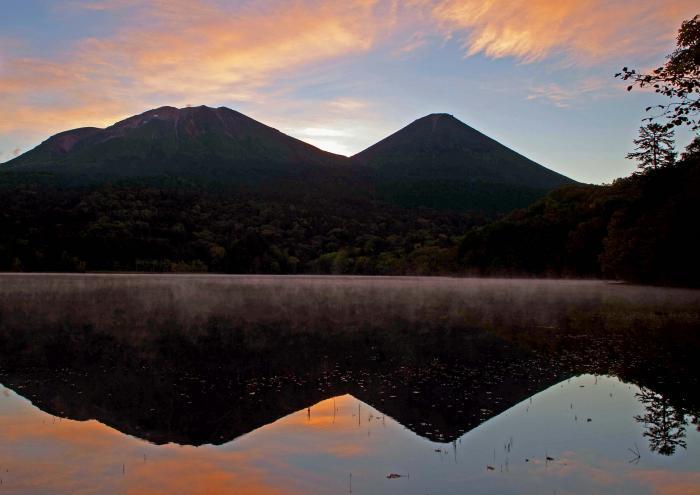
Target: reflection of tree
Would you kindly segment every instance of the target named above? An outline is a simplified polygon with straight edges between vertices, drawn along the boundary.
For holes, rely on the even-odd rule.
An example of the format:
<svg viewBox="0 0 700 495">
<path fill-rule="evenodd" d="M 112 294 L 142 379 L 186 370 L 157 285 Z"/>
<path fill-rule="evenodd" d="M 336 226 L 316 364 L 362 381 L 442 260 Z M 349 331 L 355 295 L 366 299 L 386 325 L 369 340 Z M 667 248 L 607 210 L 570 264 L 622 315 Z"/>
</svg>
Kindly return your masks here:
<svg viewBox="0 0 700 495">
<path fill-rule="evenodd" d="M 651 451 L 667 456 L 675 454 L 676 447 L 686 448 L 685 438 L 686 434 L 685 428 L 686 422 L 683 413 L 677 410 L 669 403 L 668 399 L 659 394 L 648 389 L 641 389 L 641 392 L 636 394 L 637 398 L 644 404 L 646 410 L 644 415 L 635 416 L 636 421 L 644 423 L 646 430 L 643 435 L 649 439 Z"/>
</svg>

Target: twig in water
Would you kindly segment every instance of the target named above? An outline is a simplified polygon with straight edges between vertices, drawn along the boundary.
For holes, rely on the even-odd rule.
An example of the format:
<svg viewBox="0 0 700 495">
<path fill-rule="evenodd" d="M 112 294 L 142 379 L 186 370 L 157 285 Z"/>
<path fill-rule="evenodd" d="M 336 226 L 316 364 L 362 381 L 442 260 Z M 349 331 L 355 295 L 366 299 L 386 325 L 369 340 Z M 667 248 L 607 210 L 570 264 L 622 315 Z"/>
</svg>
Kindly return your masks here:
<svg viewBox="0 0 700 495">
<path fill-rule="evenodd" d="M 641 458 L 641 454 L 637 445 L 635 441 L 634 450 L 628 447 L 628 451 L 629 451 L 635 456 L 627 462 L 632 463 L 636 464 L 639 463 L 639 462 Z"/>
</svg>

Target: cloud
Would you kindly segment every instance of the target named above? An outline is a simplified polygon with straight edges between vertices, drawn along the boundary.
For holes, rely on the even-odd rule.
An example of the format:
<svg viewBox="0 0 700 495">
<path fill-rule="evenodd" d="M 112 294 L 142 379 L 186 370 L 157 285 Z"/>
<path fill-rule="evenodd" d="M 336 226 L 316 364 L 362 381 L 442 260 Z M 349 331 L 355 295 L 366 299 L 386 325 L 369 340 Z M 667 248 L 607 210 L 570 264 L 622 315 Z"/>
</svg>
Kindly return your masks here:
<svg viewBox="0 0 700 495">
<path fill-rule="evenodd" d="M 429 44 L 429 40 L 424 32 L 415 32 L 409 39 L 409 40 L 399 46 L 393 53 L 397 56 L 404 56 L 413 53 Z"/>
<path fill-rule="evenodd" d="M 19 155 L 21 150 L 19 149 L 21 148 L 15 148 L 12 153 L 14 157 Z"/>
<path fill-rule="evenodd" d="M 122 10 L 130 19 L 105 38 L 86 38 L 65 48 L 57 60 L 34 57 L 4 57 L 0 73 L 0 112 L 13 117 L 0 122 L 0 132 L 51 128 L 57 130 L 80 125 L 104 124 L 156 104 L 211 103 L 225 101 L 265 101 L 260 89 L 308 65 L 368 51 L 378 38 L 382 11 L 373 0 L 350 0 L 342 3 L 317 1 L 244 4 L 209 0 L 196 3 L 182 0 L 154 0 L 150 2 L 134 2 L 130 0 L 109 0 L 102 2 L 70 2 L 73 11 L 90 10 Z"/>
<path fill-rule="evenodd" d="M 553 56 L 562 56 L 571 61 L 588 64 L 623 56 L 656 54 L 661 50 L 666 50 L 673 39 L 682 20 L 693 16 L 697 9 L 697 0 L 676 0 L 661 3 L 657 0 L 450 0 L 425 1 L 432 9 L 432 15 L 440 24 L 445 35 L 460 38 L 467 55 L 483 54 L 492 58 L 513 57 L 523 62 L 534 62 Z"/>
<path fill-rule="evenodd" d="M 79 20 L 96 20 L 102 34 L 65 36 L 43 33 L 40 41 L 8 38 L 21 31 L 0 35 L 0 142 L 7 152 L 18 144 L 24 148 L 53 132 L 81 126 L 103 126 L 158 105 L 227 105 L 249 112 L 274 125 L 278 123 L 301 135 L 305 128 L 340 129 L 344 136 L 310 136 L 315 144 L 344 154 L 368 144 L 392 126 L 380 121 L 396 109 L 382 109 L 381 89 L 396 86 L 400 95 L 408 80 L 397 66 L 432 56 L 448 74 L 441 82 L 448 86 L 455 62 L 441 58 L 446 39 L 461 41 L 466 56 L 480 54 L 493 58 L 511 57 L 520 62 L 561 61 L 586 65 L 612 60 L 626 64 L 658 62 L 671 46 L 680 21 L 696 13 L 696 0 L 669 0 L 660 5 L 658 0 L 351 0 L 238 1 L 220 0 L 57 0 L 50 5 L 56 24 L 76 25 Z M 549 81 L 529 89 L 528 98 L 566 107 L 574 105 L 577 97 L 596 98 L 587 80 L 566 84 L 554 75 Z M 46 36 L 52 36 L 51 56 L 46 55 Z M 416 105 L 416 98 L 404 101 L 405 109 Z M 509 92 L 519 83 L 506 80 Z M 387 71 L 374 69 L 387 60 Z"/>
<path fill-rule="evenodd" d="M 526 98 L 528 100 L 542 100 L 552 104 L 559 108 L 569 108 L 579 106 L 593 99 L 598 99 L 614 95 L 613 94 L 609 80 L 601 78 L 590 78 L 567 85 L 552 83 L 532 86 Z"/>
<path fill-rule="evenodd" d="M 299 94 L 291 97 L 287 95 L 279 95 L 270 100 L 269 108 L 261 110 L 260 117 L 263 121 L 288 134 L 327 151 L 348 156 L 365 148 L 374 142 L 378 136 L 385 136 L 393 124 L 385 122 L 386 116 L 382 114 L 371 100 L 360 99 L 356 96 L 346 96 L 328 99 L 314 98 L 310 95 Z"/>
</svg>

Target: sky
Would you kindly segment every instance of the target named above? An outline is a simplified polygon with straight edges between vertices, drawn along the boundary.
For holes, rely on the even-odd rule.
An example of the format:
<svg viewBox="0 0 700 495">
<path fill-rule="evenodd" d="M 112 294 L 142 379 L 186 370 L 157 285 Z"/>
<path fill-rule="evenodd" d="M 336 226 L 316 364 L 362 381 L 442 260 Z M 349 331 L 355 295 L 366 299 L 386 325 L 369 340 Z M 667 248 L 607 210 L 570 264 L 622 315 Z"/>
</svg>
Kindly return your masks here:
<svg viewBox="0 0 700 495">
<path fill-rule="evenodd" d="M 647 70 L 661 65 L 674 46 L 680 22 L 700 12 L 695 0 L 134 0 L 0 0 L 0 162 L 7 161 L 60 131 L 85 126 L 104 127 L 124 118 L 160 106 L 206 105 L 230 107 L 325 150 L 351 156 L 427 113 L 447 113 L 539 163 L 582 182 L 606 183 L 632 172 L 636 165 L 626 158 L 648 106 L 664 101 L 650 91 L 625 91 L 625 84 L 612 76 L 624 66 Z M 676 134 L 679 149 L 690 141 L 691 134 L 683 129 Z"/>
</svg>

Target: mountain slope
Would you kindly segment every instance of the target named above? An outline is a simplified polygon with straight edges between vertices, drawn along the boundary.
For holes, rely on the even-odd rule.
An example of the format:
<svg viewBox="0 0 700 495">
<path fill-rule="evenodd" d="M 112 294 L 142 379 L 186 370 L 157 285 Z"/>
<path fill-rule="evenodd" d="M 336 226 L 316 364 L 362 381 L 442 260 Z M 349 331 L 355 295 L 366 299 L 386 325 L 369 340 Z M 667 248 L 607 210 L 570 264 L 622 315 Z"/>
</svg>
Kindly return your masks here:
<svg viewBox="0 0 700 495">
<path fill-rule="evenodd" d="M 574 182 L 522 156 L 447 114 L 435 114 L 424 117 L 351 158 L 326 152 L 230 109 L 201 106 L 192 108 L 161 107 L 126 119 L 104 129 L 88 127 L 59 133 L 33 149 L 0 167 L 0 183 L 23 183 L 48 180 L 64 185 L 85 185 L 125 179 L 156 181 L 194 182 L 206 188 L 244 188 L 280 195 L 294 194 L 330 198 L 376 199 L 406 207 L 427 207 L 460 211 L 476 210 L 488 213 L 503 213 L 528 205 L 556 187 Z"/>
<path fill-rule="evenodd" d="M 447 114 L 432 114 L 418 120 L 356 155 L 351 159 L 356 163 L 364 165 L 373 170 L 380 196 L 406 206 L 454 207 L 459 209 L 480 208 L 502 210 L 526 205 L 547 191 L 574 181 L 526 158 Z"/>
<path fill-rule="evenodd" d="M 165 175 L 238 183 L 258 183 L 270 179 L 303 177 L 319 170 L 336 168 L 345 158 L 319 149 L 227 108 L 211 108 L 202 106 L 193 108 L 161 107 L 124 120 L 105 129 L 83 128 L 57 134 L 30 151 L 4 165 L 5 170 L 28 172 L 48 172 L 63 176 L 105 178 L 143 177 Z"/>
</svg>

